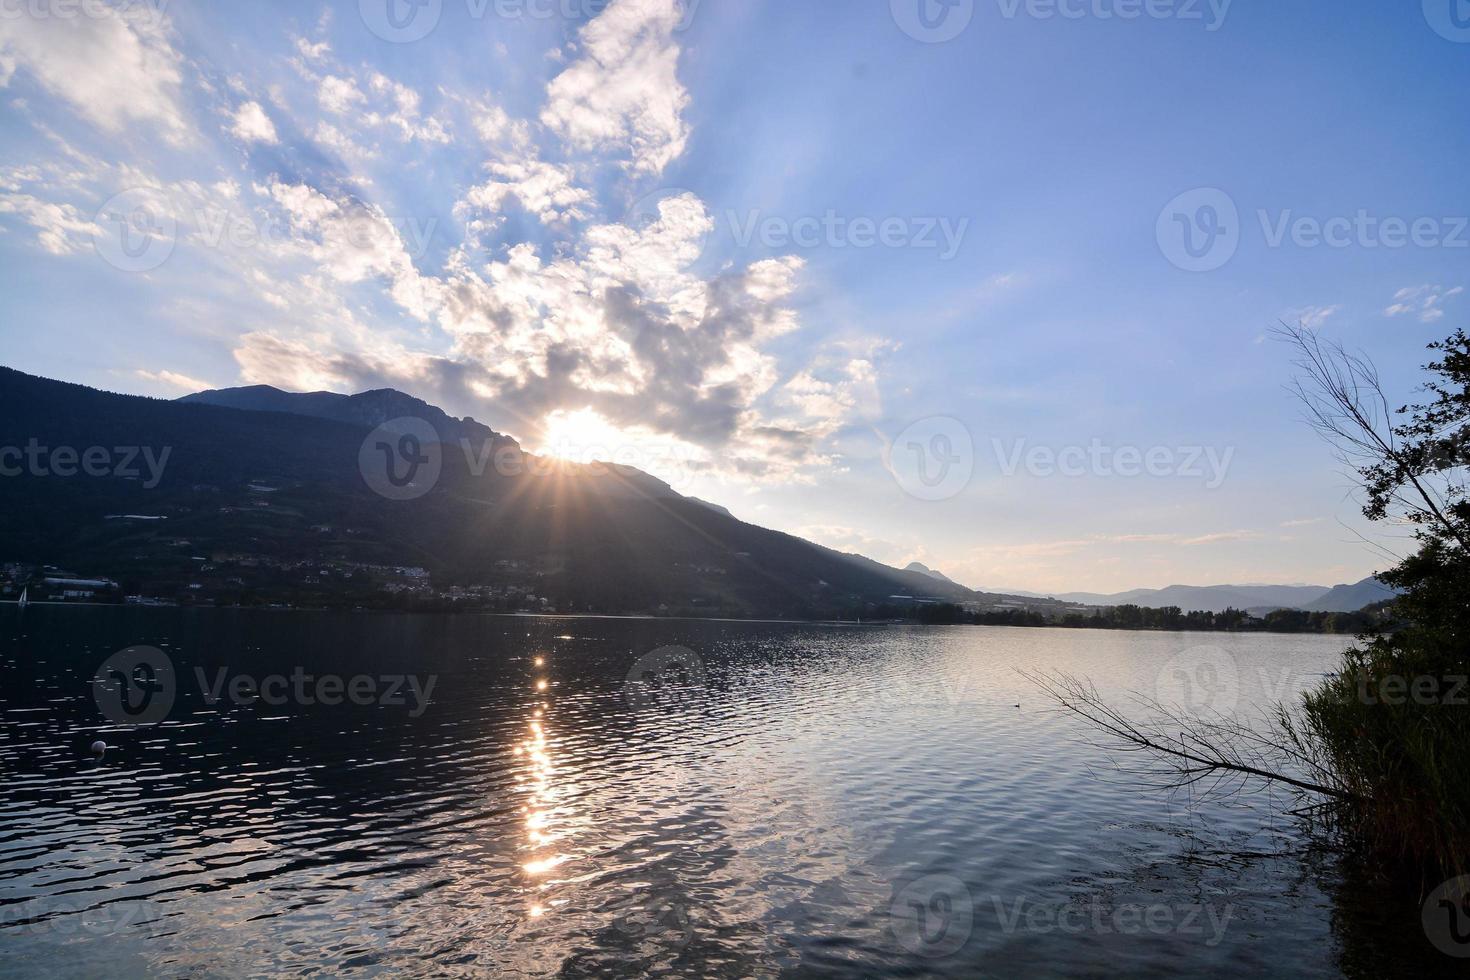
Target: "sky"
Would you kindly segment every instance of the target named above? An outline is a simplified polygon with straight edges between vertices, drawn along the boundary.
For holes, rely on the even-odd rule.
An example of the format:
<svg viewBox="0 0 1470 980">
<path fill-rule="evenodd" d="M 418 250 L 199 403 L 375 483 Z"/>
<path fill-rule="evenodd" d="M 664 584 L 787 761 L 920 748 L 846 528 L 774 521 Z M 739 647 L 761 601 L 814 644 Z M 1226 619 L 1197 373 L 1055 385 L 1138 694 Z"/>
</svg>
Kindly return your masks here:
<svg viewBox="0 0 1470 980">
<path fill-rule="evenodd" d="M 750 521 L 896 564 L 919 560 L 974 588 L 1108 592 L 1178 583 L 1350 583 L 1409 549 L 1401 530 L 1366 524 L 1350 477 L 1306 425 L 1289 392 L 1291 353 L 1268 331 L 1283 319 L 1372 357 L 1397 401 L 1410 401 L 1430 343 L 1465 325 L 1469 311 L 1470 6 L 1463 0 L 1400 3 L 1238 0 L 366 0 L 208 4 L 143 0 L 0 0 L 0 364 L 48 377 L 159 398 L 245 383 L 348 392 L 395 386 L 559 456 L 635 464 Z"/>
</svg>

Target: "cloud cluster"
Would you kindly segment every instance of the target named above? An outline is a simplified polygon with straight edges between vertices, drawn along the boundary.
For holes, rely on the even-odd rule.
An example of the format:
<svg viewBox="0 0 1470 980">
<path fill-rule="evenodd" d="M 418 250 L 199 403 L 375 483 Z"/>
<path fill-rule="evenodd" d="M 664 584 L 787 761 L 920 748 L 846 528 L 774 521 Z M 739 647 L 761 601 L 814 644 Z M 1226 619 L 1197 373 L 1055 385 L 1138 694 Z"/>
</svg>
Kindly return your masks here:
<svg viewBox="0 0 1470 980">
<path fill-rule="evenodd" d="M 822 447 L 854 419 L 878 415 L 877 363 L 885 347 L 858 341 L 825 347 L 809 363 L 784 368 L 771 345 L 800 326 L 793 304 L 804 263 L 791 256 L 698 271 L 714 221 L 704 201 L 688 191 L 657 194 L 631 210 L 627 205 L 684 152 L 690 133 L 684 114 L 690 100 L 678 77 L 678 0 L 616 0 L 580 29 L 535 118 L 516 118 L 492 97 L 433 92 L 435 107 L 405 82 L 338 60 L 327 40 L 298 38 L 279 67 L 293 87 L 229 78 L 229 96 L 201 77 L 225 138 L 255 149 L 238 167 L 185 181 L 162 179 L 136 165 L 91 158 L 54 136 L 57 156 L 45 167 L 5 172 L 0 209 L 34 228 L 40 246 L 57 255 L 84 252 L 98 233 L 98 204 L 123 189 L 178 227 L 178 253 L 153 275 L 171 310 L 236 324 L 232 346 L 243 380 L 297 389 L 399 387 L 494 423 L 534 443 L 551 428 L 592 427 L 687 450 L 686 466 L 743 480 L 798 479 L 832 462 Z M 63 33 L 8 20 L 0 49 L 106 133 L 142 119 L 179 142 L 188 134 L 181 95 L 186 59 L 174 50 L 168 23 L 145 24 L 120 18 Z M 373 166 L 380 160 L 413 159 L 434 146 L 481 175 L 471 183 L 430 187 L 447 192 L 414 228 L 372 198 L 394 176 Z M 107 66 L 129 85 L 72 69 L 82 61 Z M 187 374 L 154 371 L 147 380 L 176 386 Z M 330 160 L 338 172 L 297 163 Z"/>
<path fill-rule="evenodd" d="M 1445 301 L 1464 292 L 1464 288 L 1458 286 L 1448 289 L 1439 285 L 1424 284 L 1401 289 L 1395 294 L 1393 303 L 1384 311 L 1387 316 L 1394 317 L 1405 315 L 1416 315 L 1421 322 L 1432 323 L 1442 319 L 1445 314 L 1443 307 Z"/>
<path fill-rule="evenodd" d="M 464 203 L 491 212 L 501 212 L 512 201 L 547 224 L 573 219 L 583 220 L 589 217 L 586 208 L 593 198 L 588 190 L 575 184 L 573 171 L 569 166 L 552 164 L 535 159 L 522 161 L 500 161 L 490 164 L 490 170 L 495 178 L 471 190 Z"/>
<path fill-rule="evenodd" d="M 347 133 L 373 140 L 384 138 L 397 143 L 450 144 L 454 137 L 444 121 L 425 111 L 421 93 L 379 71 L 356 69 L 334 59 L 329 45 L 324 42 L 313 44 L 298 37 L 296 45 L 297 55 L 290 63 L 301 80 L 315 88 L 315 106 L 328 118 L 318 119 L 317 136 L 350 156 L 371 157 L 378 155 L 378 147 L 358 146 Z"/>
<path fill-rule="evenodd" d="M 274 124 L 258 102 L 250 101 L 241 105 L 234 115 L 230 131 L 244 143 L 278 144 L 279 140 Z"/>
<path fill-rule="evenodd" d="M 5 192 L 0 194 L 0 214 L 10 214 L 18 217 L 35 230 L 39 246 L 52 255 L 68 255 L 90 248 L 97 226 L 91 215 L 85 214 L 73 205 L 43 200 L 29 194 Z"/>
<path fill-rule="evenodd" d="M 171 44 L 167 24 L 145 4 L 116 7 L 91 4 L 85 13 L 74 8 L 68 16 L 43 4 L 41 9 L 27 8 L 29 16 L 10 10 L 0 17 L 0 85 L 10 84 L 15 74 L 23 71 L 50 94 L 69 104 L 73 110 L 108 133 L 119 134 L 135 124 L 175 145 L 186 143 L 190 131 L 182 108 L 183 62 Z"/>
<path fill-rule="evenodd" d="M 617 153 L 635 173 L 658 174 L 683 153 L 690 132 L 682 115 L 690 100 L 677 75 L 680 48 L 673 35 L 685 14 L 676 0 L 616 0 L 586 26 L 579 39 L 578 56 L 549 86 L 541 121 L 581 150 Z"/>
</svg>

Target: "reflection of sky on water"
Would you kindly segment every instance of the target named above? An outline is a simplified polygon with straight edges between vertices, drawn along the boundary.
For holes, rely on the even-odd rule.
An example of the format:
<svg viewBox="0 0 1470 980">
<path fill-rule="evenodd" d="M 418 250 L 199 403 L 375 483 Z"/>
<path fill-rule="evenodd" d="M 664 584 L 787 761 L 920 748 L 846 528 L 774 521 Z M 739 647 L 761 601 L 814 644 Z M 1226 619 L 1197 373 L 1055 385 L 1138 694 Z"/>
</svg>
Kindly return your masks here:
<svg viewBox="0 0 1470 980">
<path fill-rule="evenodd" d="M 1343 905 L 1331 910 L 1314 877 L 1292 862 L 1218 866 L 1208 856 L 1213 841 L 1241 850 L 1281 849 L 1293 827 L 1243 805 L 1198 808 L 1095 778 L 1099 758 L 1071 740 L 1076 731 L 1040 707 L 1016 667 L 1087 672 L 1107 693 L 1151 689 L 1179 674 L 1179 654 L 1205 642 L 1224 648 L 1243 704 L 1282 688 L 1282 665 L 1305 677 L 1332 663 L 1338 639 L 971 629 L 912 630 L 488 618 L 288 616 L 120 610 L 32 610 L 23 632 L 1 617 L 0 783 L 0 925 L 10 973 L 246 974 L 297 970 L 598 975 L 663 970 L 704 977 L 800 972 L 993 971 L 997 962 L 1080 975 L 1097 966 L 1098 948 L 1137 976 L 1171 976 L 1183 962 L 1223 976 L 1236 969 L 1334 976 Z M 343 673 L 397 671 L 439 675 L 433 708 L 418 719 L 381 707 L 217 712 L 186 696 L 175 719 L 154 730 L 106 734 L 119 747 L 98 765 L 84 755 L 99 726 L 86 684 L 101 657 L 127 644 L 165 641 L 181 667 L 250 663 L 260 674 L 304 661 Z M 1203 897 L 1233 903 L 1232 927 L 1214 948 L 1187 937 L 1047 936 L 1003 928 L 996 907 L 1084 908 L 1141 901 L 1195 904 Z M 896 941 L 890 909 L 908 885 L 936 874 L 959 880 L 974 899 L 969 941 L 954 957 L 934 961 Z M 637 657 L 671 643 L 699 651 L 708 683 L 629 698 L 624 681 Z M 95 942 L 63 937 L 59 925 L 124 901 L 148 903 L 150 928 L 123 923 Z M 42 928 L 16 929 L 15 908 L 38 910 Z M 1397 934 L 1376 923 L 1378 947 Z"/>
</svg>

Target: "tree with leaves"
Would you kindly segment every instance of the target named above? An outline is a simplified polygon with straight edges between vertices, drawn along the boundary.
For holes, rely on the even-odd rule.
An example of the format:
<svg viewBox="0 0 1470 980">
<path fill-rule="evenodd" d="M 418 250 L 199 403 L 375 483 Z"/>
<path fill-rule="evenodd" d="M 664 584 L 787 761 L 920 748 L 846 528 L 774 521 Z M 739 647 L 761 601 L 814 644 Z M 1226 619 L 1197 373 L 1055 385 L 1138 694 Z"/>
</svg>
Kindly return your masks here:
<svg viewBox="0 0 1470 980">
<path fill-rule="evenodd" d="M 1363 802 L 1347 812 L 1351 826 L 1372 849 L 1391 862 L 1462 873 L 1470 863 L 1470 690 L 1470 506 L 1465 478 L 1470 462 L 1470 340 L 1463 330 L 1429 348 L 1439 356 L 1425 367 L 1430 376 L 1419 402 L 1390 411 L 1377 372 L 1367 360 L 1302 329 L 1283 328 L 1283 335 L 1295 346 L 1303 373 L 1295 388 L 1313 426 L 1334 444 L 1341 459 L 1360 474 L 1366 494 L 1364 513 L 1369 519 L 1410 529 L 1418 549 L 1379 576 L 1402 593 L 1393 606 L 1397 629 L 1369 636 L 1347 654 L 1338 675 L 1307 696 L 1300 724 L 1291 731 L 1300 744 L 1308 743 L 1329 763 L 1338 784 Z"/>
<path fill-rule="evenodd" d="M 1202 786 L 1232 793 L 1270 783 L 1314 799 L 1309 808 L 1335 816 L 1348 841 L 1376 857 L 1375 868 L 1435 879 L 1470 869 L 1470 598 L 1470 507 L 1465 476 L 1470 465 L 1470 340 L 1463 330 L 1429 347 L 1438 356 L 1425 367 L 1429 377 L 1419 401 L 1394 409 L 1371 362 L 1307 329 L 1283 325 L 1279 334 L 1295 348 L 1300 375 L 1293 388 L 1311 423 L 1363 483 L 1365 517 L 1408 529 L 1417 549 L 1379 577 L 1400 592 L 1391 609 L 1392 625 L 1367 634 L 1346 654 L 1339 670 L 1295 706 L 1282 704 L 1261 727 L 1223 718 L 1186 716 L 1167 705 L 1144 701 L 1142 721 L 1102 701 L 1091 683 L 1062 674 L 1034 678 L 1060 706 L 1086 720 L 1104 743 L 1143 760 L 1126 771 L 1160 777 L 1168 787 Z"/>
</svg>

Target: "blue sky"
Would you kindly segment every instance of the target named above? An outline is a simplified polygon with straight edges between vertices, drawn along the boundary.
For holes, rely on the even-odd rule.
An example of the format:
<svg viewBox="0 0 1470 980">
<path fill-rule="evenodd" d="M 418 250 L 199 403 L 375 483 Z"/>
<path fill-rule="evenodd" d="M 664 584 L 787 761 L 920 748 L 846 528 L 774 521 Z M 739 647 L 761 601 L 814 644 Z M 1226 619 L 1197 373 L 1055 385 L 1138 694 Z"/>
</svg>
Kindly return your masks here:
<svg viewBox="0 0 1470 980">
<path fill-rule="evenodd" d="M 216 5 L 28 0 L 0 10 L 0 320 L 6 365 L 51 377 L 160 397 L 243 382 L 350 391 L 392 385 L 483 420 L 547 452 L 633 462 L 748 519 L 891 562 L 924 561 L 975 587 L 1101 591 L 1186 582 L 1351 582 L 1388 562 L 1362 538 L 1402 551 L 1402 542 L 1360 521 L 1350 485 L 1285 393 L 1291 358 L 1266 330 L 1286 318 L 1371 355 L 1406 401 L 1429 343 L 1466 322 L 1470 240 L 1464 95 L 1470 75 L 1470 13 L 1463 0 L 1397 4 L 1091 0 L 866 0 L 854 4 L 648 0 L 377 0 Z"/>
</svg>

